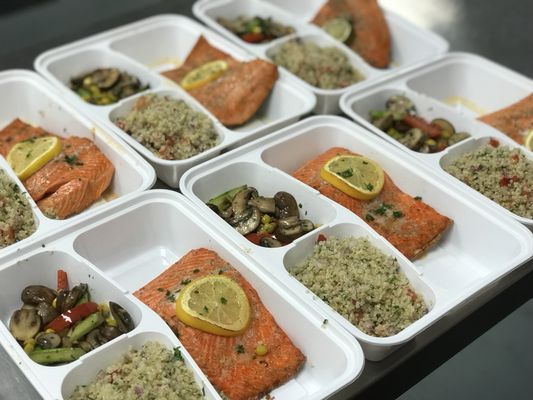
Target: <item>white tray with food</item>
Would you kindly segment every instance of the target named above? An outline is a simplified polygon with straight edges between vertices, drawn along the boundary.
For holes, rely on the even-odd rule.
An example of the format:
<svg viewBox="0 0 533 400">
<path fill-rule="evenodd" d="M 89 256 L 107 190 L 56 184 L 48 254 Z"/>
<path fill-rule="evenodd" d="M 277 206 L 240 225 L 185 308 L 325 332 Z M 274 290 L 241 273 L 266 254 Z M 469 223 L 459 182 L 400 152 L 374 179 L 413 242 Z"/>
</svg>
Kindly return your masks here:
<svg viewBox="0 0 533 400">
<path fill-rule="evenodd" d="M 464 192 L 483 200 L 488 199 L 494 207 L 533 229 L 533 142 L 533 80 L 479 56 L 465 53 L 450 53 L 429 64 L 367 86 L 360 90 L 347 92 L 341 99 L 341 109 L 362 126 L 437 170 L 456 184 Z"/>
<path fill-rule="evenodd" d="M 223 395 L 236 400 L 267 398 L 286 400 L 327 398 L 355 380 L 363 368 L 364 357 L 360 344 L 337 323 L 327 320 L 323 311 L 315 309 L 286 292 L 245 254 L 241 252 L 208 222 L 198 215 L 196 208 L 180 194 L 164 190 L 153 190 L 118 200 L 101 212 L 46 237 L 44 248 L 38 240 L 28 244 L 21 252 L 0 258 L 0 341 L 42 396 L 48 399 L 132 398 L 147 391 L 157 392 L 157 398 L 169 398 L 176 392 L 188 399 L 215 399 Z M 167 351 L 151 347 L 132 354 L 148 341 L 162 343 Z M 186 377 L 181 358 L 193 376 Z"/>
<path fill-rule="evenodd" d="M 20 70 L 0 71 L 0 165 L 0 221 L 0 254 L 19 250 L 29 239 L 36 239 L 72 223 L 107 206 L 115 199 L 148 189 L 155 183 L 155 171 L 146 161 L 101 125 L 96 124 L 69 105 L 50 84 L 34 72 Z"/>
<path fill-rule="evenodd" d="M 362 345 L 368 360 L 379 360 L 455 309 L 471 301 L 501 278 L 528 260 L 533 254 L 533 234 L 515 220 L 497 212 L 484 202 L 478 202 L 464 195 L 457 184 L 443 180 L 441 176 L 421 162 L 350 121 L 339 117 L 324 116 L 307 119 L 194 168 L 183 175 L 180 190 L 233 241 L 289 290 L 305 301 L 311 302 L 345 327 Z"/>
<path fill-rule="evenodd" d="M 355 89 L 364 83 L 435 57 L 447 51 L 448 43 L 437 34 L 418 27 L 379 6 L 376 1 L 336 1 L 333 8 L 330 1 L 304 1 L 226 0 L 200 0 L 193 5 L 193 12 L 198 18 L 215 30 L 257 56 L 272 61 L 293 73 L 293 77 L 317 96 L 317 102 L 314 112 L 318 114 L 335 114 L 340 112 L 338 101 L 341 95 L 351 88 Z"/>
<path fill-rule="evenodd" d="M 235 147 L 294 122 L 314 108 L 316 100 L 312 92 L 294 82 L 288 73 L 267 62 L 256 59 L 245 51 L 191 19 L 180 15 L 160 15 L 116 28 L 45 52 L 35 60 L 35 69 L 56 86 L 64 96 L 87 112 L 98 117 L 112 131 L 141 153 L 154 167 L 159 178 L 175 189 L 182 173 L 192 166 L 216 156 L 229 147 Z"/>
</svg>

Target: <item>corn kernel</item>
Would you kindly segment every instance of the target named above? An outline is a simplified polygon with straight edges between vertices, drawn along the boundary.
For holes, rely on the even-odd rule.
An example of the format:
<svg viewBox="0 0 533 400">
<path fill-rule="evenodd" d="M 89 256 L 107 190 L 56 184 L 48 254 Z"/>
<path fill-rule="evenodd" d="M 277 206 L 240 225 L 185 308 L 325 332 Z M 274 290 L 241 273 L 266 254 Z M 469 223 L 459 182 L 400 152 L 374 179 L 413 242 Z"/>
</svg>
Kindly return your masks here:
<svg viewBox="0 0 533 400">
<path fill-rule="evenodd" d="M 117 327 L 117 323 L 116 320 L 110 317 L 105 319 L 107 320 L 106 321 L 107 325 Z"/>
</svg>

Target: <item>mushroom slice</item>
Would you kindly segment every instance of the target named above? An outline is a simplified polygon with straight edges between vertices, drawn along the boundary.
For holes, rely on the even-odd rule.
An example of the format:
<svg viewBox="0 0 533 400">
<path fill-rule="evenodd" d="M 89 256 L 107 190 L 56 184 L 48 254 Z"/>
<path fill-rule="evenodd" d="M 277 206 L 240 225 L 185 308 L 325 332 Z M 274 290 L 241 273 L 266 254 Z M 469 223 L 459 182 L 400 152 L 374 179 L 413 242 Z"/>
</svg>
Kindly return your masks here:
<svg viewBox="0 0 533 400">
<path fill-rule="evenodd" d="M 416 128 L 412 128 L 398 141 L 403 144 L 410 149 L 415 150 L 419 148 L 423 143 L 426 137 L 422 130 Z"/>
<path fill-rule="evenodd" d="M 48 349 L 55 348 L 59 347 L 61 344 L 61 337 L 56 333 L 48 332 L 50 333 L 43 333 L 39 334 L 36 338 L 36 344 L 40 347 L 44 349 Z"/>
<path fill-rule="evenodd" d="M 41 325 L 41 319 L 38 314 L 36 310 L 25 309 L 21 309 L 14 312 L 10 320 L 9 329 L 12 334 L 16 339 L 20 341 L 24 341 L 32 338 L 39 332 Z"/>
<path fill-rule="evenodd" d="M 91 74 L 92 82 L 97 85 L 99 89 L 105 90 L 110 88 L 116 84 L 120 80 L 121 74 L 119 70 L 115 68 L 102 68 L 98 69 Z"/>
<path fill-rule="evenodd" d="M 31 285 L 24 288 L 21 294 L 21 300 L 26 304 L 38 305 L 39 303 L 44 302 L 51 304 L 56 297 L 56 292 L 48 287 L 40 285 Z"/>
<path fill-rule="evenodd" d="M 41 317 L 43 325 L 46 325 L 58 316 L 59 314 L 55 308 L 51 305 L 45 302 L 42 302 L 37 305 L 37 312 L 40 317 Z"/>
<path fill-rule="evenodd" d="M 248 205 L 257 207 L 262 213 L 274 214 L 276 209 L 276 206 L 274 198 L 271 198 L 260 196 L 252 198 L 248 201 Z"/>
<path fill-rule="evenodd" d="M 235 226 L 250 218 L 252 214 L 253 210 L 253 207 L 248 207 L 240 213 L 238 214 L 234 214 L 229 218 L 225 220 L 230 224 L 230 225 Z"/>
<path fill-rule="evenodd" d="M 297 203 L 294 197 L 289 193 L 282 191 L 275 193 L 274 198 L 277 210 L 278 218 L 283 219 L 293 216 L 299 217 L 299 212 Z"/>
<path fill-rule="evenodd" d="M 122 333 L 118 328 L 110 325 L 106 325 L 106 326 L 99 328 L 101 336 L 105 338 L 105 339 L 109 341 L 121 335 Z"/>
<path fill-rule="evenodd" d="M 261 221 L 261 213 L 257 207 L 250 207 L 251 211 L 251 214 L 249 218 L 238 223 L 235 227 L 236 230 L 243 235 L 246 235 L 254 231 L 259 225 Z"/>
<path fill-rule="evenodd" d="M 116 303 L 110 301 L 109 304 L 110 310 L 113 317 L 116 320 L 118 328 L 122 333 L 126 333 L 134 329 L 134 325 L 133 320 L 128 312 L 122 307 Z"/>
<path fill-rule="evenodd" d="M 282 246 L 281 242 L 269 236 L 264 236 L 266 237 L 262 237 L 259 241 L 259 245 L 263 247 L 271 248 L 280 247 Z"/>
<path fill-rule="evenodd" d="M 231 205 L 234 215 L 238 215 L 244 212 L 248 207 L 248 201 L 253 197 L 257 197 L 258 193 L 256 189 L 252 187 L 246 187 L 235 194 L 235 195 L 232 201 L 232 205 Z"/>
<path fill-rule="evenodd" d="M 402 95 L 394 95 L 389 98 L 386 103 L 386 109 L 392 113 L 394 120 L 400 120 L 404 118 L 406 114 L 416 113 L 416 108 L 413 102 L 408 98 Z"/>
</svg>

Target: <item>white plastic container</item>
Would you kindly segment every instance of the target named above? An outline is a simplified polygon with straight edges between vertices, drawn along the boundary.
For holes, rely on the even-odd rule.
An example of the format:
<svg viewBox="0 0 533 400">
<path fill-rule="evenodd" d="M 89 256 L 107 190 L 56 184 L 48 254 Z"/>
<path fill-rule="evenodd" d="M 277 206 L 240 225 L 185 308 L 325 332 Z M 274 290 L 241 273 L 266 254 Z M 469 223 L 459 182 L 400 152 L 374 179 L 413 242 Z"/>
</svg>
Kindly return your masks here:
<svg viewBox="0 0 533 400">
<path fill-rule="evenodd" d="M 175 68 L 182 64 L 198 39 L 203 35 L 209 43 L 240 61 L 249 61 L 254 57 L 192 19 L 178 15 L 160 15 L 122 26 L 48 51 L 40 55 L 34 62 L 36 70 L 55 85 L 66 98 L 104 123 L 108 129 L 127 142 L 146 158 L 155 169 L 158 177 L 171 187 L 177 188 L 181 174 L 194 165 L 216 156 L 223 150 L 242 144 L 294 122 L 314 108 L 316 100 L 312 92 L 294 83 L 285 71 L 280 71 L 279 77 L 270 94 L 255 115 L 245 124 L 236 128 L 228 129 L 212 116 L 204 107 L 177 84 L 161 75 L 160 72 Z M 194 109 L 204 112 L 213 120 L 219 139 L 216 146 L 188 159 L 172 161 L 159 158 L 114 124 L 111 120 L 126 108 L 131 107 L 136 98 L 149 92 L 165 92 L 182 99 Z M 151 85 L 148 91 L 129 97 L 109 106 L 99 106 L 86 103 L 68 87 L 71 78 L 100 67 L 116 67 L 137 76 L 142 82 Z"/>
<path fill-rule="evenodd" d="M 343 118 L 326 116 L 307 119 L 188 171 L 180 182 L 180 190 L 194 202 L 200 212 L 210 218 L 225 235 L 300 299 L 314 304 L 329 315 L 328 319 L 338 321 L 362 344 L 367 360 L 380 360 L 438 320 L 452 311 L 475 299 L 480 293 L 529 259 L 533 254 L 533 235 L 520 224 L 502 214 L 495 212 L 485 203 L 472 201 L 458 190 L 459 185 L 445 181 L 434 171 L 399 149 Z M 382 338 L 367 335 L 346 320 L 289 274 L 288 270 L 310 253 L 313 245 L 320 234 L 344 237 L 348 235 L 367 236 L 374 245 L 397 258 L 403 271 L 417 291 L 423 295 L 429 309 L 427 314 L 396 335 Z M 453 220 L 453 224 L 436 245 L 414 263 L 408 260 L 355 214 L 289 175 L 307 161 L 337 145 L 368 157 L 379 163 L 400 189 L 412 196 L 421 196 L 423 201 Z M 262 196 L 271 196 L 280 190 L 290 192 L 301 205 L 300 215 L 321 226 L 286 246 L 276 248 L 262 248 L 251 243 L 204 204 L 209 198 L 244 184 L 255 187 Z"/>
<path fill-rule="evenodd" d="M 313 92 L 317 98 L 317 103 L 314 109 L 315 114 L 336 114 L 340 112 L 338 101 L 341 95 L 351 89 L 355 90 L 366 82 L 370 82 L 384 75 L 394 73 L 408 66 L 423 62 L 442 54 L 448 50 L 448 43 L 442 38 L 434 33 L 418 27 L 391 12 L 384 10 L 392 37 L 391 63 L 389 69 L 378 69 L 371 66 L 349 48 L 332 38 L 320 28 L 310 22 L 326 0 L 299 1 L 293 0 L 278 0 L 274 1 L 258 0 L 200 0 L 194 4 L 193 11 L 196 16 L 210 27 L 254 54 L 265 59 L 269 59 L 269 55 L 283 42 L 292 38 L 298 37 L 315 42 L 321 46 L 334 46 L 345 52 L 353 66 L 361 71 L 366 79 L 347 88 L 332 90 L 324 90 L 311 85 L 292 74 L 293 78 Z M 295 27 L 296 33 L 265 44 L 251 44 L 244 41 L 234 34 L 220 25 L 217 21 L 217 17 L 235 18 L 239 15 L 269 17 L 278 22 Z"/>
<path fill-rule="evenodd" d="M 519 149 L 532 161 L 533 153 L 493 127 L 476 119 L 480 116 L 506 107 L 529 95 L 533 90 L 533 80 L 479 56 L 465 53 L 450 53 L 431 63 L 364 87 L 356 91 L 352 90 L 343 95 L 340 102 L 342 110 L 356 122 L 365 128 L 437 170 L 446 178 L 450 179 L 457 188 L 472 196 L 488 202 L 496 209 L 514 218 L 533 230 L 533 220 L 511 212 L 447 173 L 443 168 L 463 153 L 472 151 L 488 142 L 490 138 L 495 138 L 503 145 Z M 470 133 L 471 137 L 449 147 L 438 153 L 426 154 L 409 149 L 373 125 L 370 121 L 369 114 L 370 110 L 383 110 L 388 98 L 396 94 L 403 94 L 413 101 L 420 116 L 429 121 L 435 118 L 443 118 L 452 123 L 456 130 Z"/>
<path fill-rule="evenodd" d="M 148 189 L 152 186 L 156 178 L 153 168 L 137 154 L 99 125 L 94 123 L 70 106 L 44 79 L 33 72 L 21 70 L 0 71 L 0 130 L 17 118 L 29 124 L 40 127 L 52 133 L 62 137 L 69 136 L 79 136 L 91 139 L 113 164 L 115 168 L 114 176 L 109 187 L 100 200 L 81 213 L 64 220 L 57 220 L 46 217 L 39 209 L 33 200 L 27 196 L 34 213 L 37 227 L 35 233 L 28 238 L 0 250 L 0 256 L 5 253 L 18 250 L 30 239 L 34 240 L 51 232 L 71 224 L 87 215 L 92 214 L 104 207 L 115 198 L 122 197 Z M 24 193 L 24 187 L 13 172 L 4 158 L 0 156 L 0 166 L 20 187 Z"/>
<path fill-rule="evenodd" d="M 0 341 L 4 347 L 42 396 L 48 399 L 61 399 L 69 395 L 75 386 L 93 380 L 99 370 L 113 363 L 130 346 L 138 347 L 147 340 L 158 340 L 171 347 L 181 346 L 180 342 L 160 317 L 132 295 L 135 290 L 145 285 L 192 249 L 204 247 L 215 251 L 241 273 L 254 288 L 279 325 L 307 357 L 302 369 L 294 378 L 270 393 L 278 400 L 325 399 L 356 379 L 363 367 L 364 357 L 360 345 L 335 322 L 324 324 L 325 314 L 294 298 L 265 273 L 248 257 L 237 249 L 198 215 L 194 206 L 180 194 L 163 190 L 153 190 L 115 202 L 102 212 L 47 237 L 45 249 L 36 241 L 26 246 L 23 252 L 0 259 Z M 78 360 L 62 366 L 50 367 L 35 364 L 26 354 L 7 329 L 11 314 L 20 307 L 20 292 L 27 284 L 42 284 L 55 287 L 56 270 L 60 267 L 66 270 L 71 284 L 88 282 L 94 301 L 101 302 L 111 300 L 119 303 L 131 313 L 136 326 L 134 330 L 83 356 Z M 183 355 L 209 399 L 221 399 L 182 346 Z"/>
</svg>

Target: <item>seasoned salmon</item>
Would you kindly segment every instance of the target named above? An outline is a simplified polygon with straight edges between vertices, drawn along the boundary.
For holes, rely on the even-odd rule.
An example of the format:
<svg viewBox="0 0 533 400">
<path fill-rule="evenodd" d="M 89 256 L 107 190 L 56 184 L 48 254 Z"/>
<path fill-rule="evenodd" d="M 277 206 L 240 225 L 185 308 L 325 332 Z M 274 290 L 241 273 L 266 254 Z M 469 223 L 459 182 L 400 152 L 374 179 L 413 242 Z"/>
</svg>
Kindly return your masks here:
<svg viewBox="0 0 533 400">
<path fill-rule="evenodd" d="M 481 121 L 492 126 L 510 137 L 519 144 L 524 144 L 526 133 L 533 128 L 533 94 L 530 95 L 519 101 L 505 108 L 483 116 L 478 119 Z"/>
<path fill-rule="evenodd" d="M 31 197 L 35 200 L 43 213 L 52 218 L 63 219 L 84 210 L 97 200 L 108 187 L 114 174 L 114 166 L 92 141 L 86 138 L 72 136 L 65 138 L 60 138 L 63 148 L 61 153 L 35 173 L 26 179 L 23 183 Z M 40 128 L 33 127 L 17 119 L 10 124 L 0 132 L 0 150 L 3 156 L 6 156 L 12 146 L 17 142 L 42 135 L 53 135 Z"/>
<path fill-rule="evenodd" d="M 278 325 L 272 316 L 262 303 L 257 293 L 238 271 L 232 267 L 215 252 L 204 248 L 191 251 L 152 281 L 133 294 L 161 316 L 174 332 L 216 389 L 232 400 L 248 400 L 257 399 L 292 378 L 299 371 L 306 358 Z M 175 296 L 189 281 L 210 274 L 223 274 L 237 282 L 244 290 L 250 302 L 252 313 L 250 325 L 242 335 L 231 337 L 218 336 L 185 325 L 175 315 Z M 255 348 L 259 342 L 264 343 L 269 351 L 263 356 L 255 356 Z"/>
<path fill-rule="evenodd" d="M 409 259 L 415 259 L 424 253 L 427 249 L 438 241 L 443 233 L 452 223 L 451 219 L 442 215 L 419 199 L 414 198 L 400 190 L 386 173 L 383 189 L 377 197 L 368 201 L 356 199 L 351 197 L 327 182 L 320 177 L 320 170 L 327 161 L 340 154 L 355 154 L 344 148 L 338 147 L 330 149 L 311 160 L 296 170 L 292 175 L 296 178 L 317 190 L 324 195 L 352 211 L 369 224 L 372 228 L 386 239 Z"/>
<path fill-rule="evenodd" d="M 263 103 L 272 89 L 278 77 L 278 70 L 274 64 L 261 60 L 254 60 L 247 62 L 240 62 L 234 59 L 229 55 L 211 46 L 203 36 L 201 36 L 182 66 L 178 68 L 162 73 L 167 77 L 175 82 L 180 83 L 187 73 L 210 61 L 223 60 L 228 63 L 228 70 L 220 77 L 188 92 L 208 109 L 212 114 L 226 126 L 234 126 L 243 124 L 251 118 Z"/>
<path fill-rule="evenodd" d="M 350 17 L 352 24 L 352 33 L 346 44 L 357 53 L 366 61 L 373 66 L 377 68 L 384 68 L 388 67 L 390 63 L 391 45 L 391 37 L 387 22 L 381 9 L 376 0 L 328 0 L 321 8 L 312 21 L 316 25 L 322 26 L 332 19 L 345 16 Z"/>
</svg>

